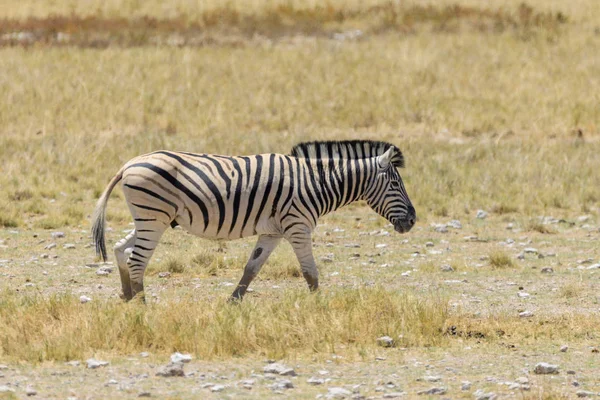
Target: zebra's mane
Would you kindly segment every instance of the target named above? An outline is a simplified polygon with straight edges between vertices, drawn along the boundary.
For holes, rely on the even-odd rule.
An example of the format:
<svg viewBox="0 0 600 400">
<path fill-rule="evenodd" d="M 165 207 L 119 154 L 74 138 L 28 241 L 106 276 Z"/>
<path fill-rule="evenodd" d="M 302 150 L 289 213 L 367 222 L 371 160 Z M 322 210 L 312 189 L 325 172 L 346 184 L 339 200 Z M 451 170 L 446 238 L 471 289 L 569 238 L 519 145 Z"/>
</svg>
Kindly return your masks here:
<svg viewBox="0 0 600 400">
<path fill-rule="evenodd" d="M 292 148 L 290 156 L 314 159 L 337 158 L 344 157 L 351 159 L 360 159 L 374 157 L 384 154 L 391 146 L 396 151 L 392 159 L 392 164 L 399 169 L 405 166 L 403 155 L 399 148 L 392 144 L 381 141 L 359 140 L 351 140 L 349 141 L 316 141 L 299 143 Z"/>
</svg>

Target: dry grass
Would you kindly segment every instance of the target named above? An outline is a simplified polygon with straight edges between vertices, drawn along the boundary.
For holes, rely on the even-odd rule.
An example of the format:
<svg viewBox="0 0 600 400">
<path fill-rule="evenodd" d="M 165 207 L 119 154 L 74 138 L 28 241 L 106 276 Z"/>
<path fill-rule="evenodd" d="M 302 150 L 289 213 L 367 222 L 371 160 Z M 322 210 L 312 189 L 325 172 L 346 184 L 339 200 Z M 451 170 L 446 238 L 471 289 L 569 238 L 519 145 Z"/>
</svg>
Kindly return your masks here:
<svg viewBox="0 0 600 400">
<path fill-rule="evenodd" d="M 513 259 L 509 255 L 502 251 L 495 251 L 489 255 L 489 262 L 493 269 L 501 269 L 514 267 L 514 263 Z"/>
<path fill-rule="evenodd" d="M 481 8 L 456 4 L 444 6 L 420 5 L 403 6 L 395 2 L 388 2 L 359 8 L 351 8 L 346 5 L 331 5 L 308 8 L 298 8 L 290 4 L 280 4 L 273 7 L 265 7 L 253 13 L 242 12 L 229 5 L 207 10 L 191 18 L 187 14 L 166 20 L 148 16 L 133 18 L 129 17 L 81 16 L 74 14 L 49 16 L 44 18 L 32 17 L 25 19 L 4 19 L 0 25 L 0 45 L 8 46 L 17 45 L 29 46 L 34 44 L 102 48 L 115 45 L 124 47 L 153 45 L 186 46 L 198 46 L 218 44 L 242 45 L 247 39 L 259 37 L 273 39 L 296 36 L 332 37 L 337 31 L 361 29 L 361 34 L 373 35 L 388 32 L 414 33 L 424 29 L 439 32 L 455 33 L 465 29 L 498 34 L 511 30 L 522 38 L 529 38 L 540 30 L 554 37 L 559 34 L 559 27 L 568 21 L 563 13 L 540 12 L 523 3 L 515 10 Z"/>
<path fill-rule="evenodd" d="M 223 2 L 98 0 L 45 2 L 0 0 L 2 44 L 0 51 L 0 154 L 0 222 L 3 254 L 0 272 L 7 287 L 0 294 L 0 359 L 36 362 L 87 358 L 97 353 L 117 358 L 146 349 L 162 356 L 176 350 L 194 353 L 199 358 L 318 356 L 345 351 L 349 360 L 379 353 L 374 339 L 389 334 L 418 359 L 430 359 L 430 347 L 459 350 L 465 343 L 488 355 L 510 343 L 524 353 L 552 355 L 547 348 L 567 342 L 574 349 L 597 341 L 597 304 L 590 298 L 596 287 L 572 283 L 574 266 L 594 250 L 595 234 L 580 223 L 543 225 L 539 215 L 575 221 L 582 212 L 597 220 L 599 204 L 600 123 L 597 48 L 600 3 L 590 0 L 506 1 L 501 6 L 478 0 L 408 2 L 331 0 L 326 8 L 317 2 L 255 0 Z M 237 307 L 225 304 L 230 289 L 220 283 L 237 281 L 254 243 L 242 241 L 223 252 L 190 244 L 193 239 L 177 230 L 167 232 L 150 267 L 146 287 L 160 299 L 145 306 L 117 301 L 118 276 L 100 276 L 80 265 L 93 256 L 86 237 L 93 204 L 116 169 L 130 157 L 163 148 L 224 154 L 285 153 L 298 141 L 347 138 L 388 140 L 402 147 L 408 163 L 402 175 L 418 214 L 418 224 L 405 243 L 389 238 L 357 234 L 380 229 L 388 224 L 359 204 L 325 220 L 324 231 L 316 234 L 315 256 L 334 253 L 334 263 L 320 265 L 324 291 L 310 297 L 289 247 L 279 247 L 256 280 L 256 291 Z M 558 254 L 556 258 L 526 258 L 516 269 L 509 254 L 494 249 L 508 238 L 514 239 L 513 253 L 527 245 Z M 119 189 L 109 203 L 110 241 L 131 221 Z M 77 250 L 45 250 L 49 234 L 36 229 L 61 229 L 77 242 Z M 429 225 L 459 218 L 466 228 L 441 235 Z M 561 398 L 563 392 L 533 387 L 530 398 Z M 92 303 L 79 304 L 78 294 L 95 293 Z M 531 306 L 534 318 L 517 317 L 525 305 Z M 524 285 L 531 299 L 518 298 L 516 285 Z M 31 44 L 12 34 L 30 30 Z M 490 212 L 486 220 L 474 219 L 479 208 Z M 490 241 L 472 242 L 461 238 L 473 234 Z M 361 29 L 359 38 L 335 35 Z M 549 265 L 556 274 L 534 275 Z M 171 271 L 171 278 L 158 279 L 156 272 Z M 350 240 L 362 244 L 358 249 L 343 247 Z M 455 272 L 439 272 L 442 264 L 452 265 Z M 389 244 L 385 251 L 374 248 L 381 241 Z M 347 231 L 330 234 L 335 226 Z"/>
<path fill-rule="evenodd" d="M 200 305 L 196 299 L 186 297 L 148 305 L 118 303 L 112 300 L 101 300 L 81 305 L 76 297 L 69 294 L 53 295 L 48 298 L 3 291 L 0 296 L 0 323 L 7 328 L 0 331 L 0 357 L 34 362 L 79 359 L 100 351 L 113 354 L 126 354 L 149 350 L 161 353 L 176 351 L 192 352 L 203 359 L 250 355 L 263 355 L 271 357 L 283 357 L 298 353 L 336 352 L 337 348 L 374 349 L 378 336 L 389 335 L 398 339 L 401 346 L 424 346 L 439 345 L 444 341 L 443 328 L 448 315 L 445 301 L 435 295 L 419 296 L 410 293 L 398 294 L 379 289 L 346 289 L 311 295 L 305 292 L 288 292 L 280 299 L 254 301 L 248 300 L 238 305 L 227 304 L 220 299 Z"/>
</svg>

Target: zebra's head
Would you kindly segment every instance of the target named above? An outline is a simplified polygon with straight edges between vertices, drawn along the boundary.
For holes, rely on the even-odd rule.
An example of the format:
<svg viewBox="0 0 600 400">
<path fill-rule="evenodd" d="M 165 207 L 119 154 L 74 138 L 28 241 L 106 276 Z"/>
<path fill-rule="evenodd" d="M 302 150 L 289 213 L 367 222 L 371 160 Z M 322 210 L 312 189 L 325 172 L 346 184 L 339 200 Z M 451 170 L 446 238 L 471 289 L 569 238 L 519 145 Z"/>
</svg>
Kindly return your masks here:
<svg viewBox="0 0 600 400">
<path fill-rule="evenodd" d="M 416 221 L 416 212 L 407 194 L 401 177 L 398 171 L 397 167 L 404 167 L 404 161 L 403 156 L 398 148 L 391 145 L 385 153 L 377 157 L 375 178 L 370 189 L 367 194 L 366 200 L 370 207 L 379 214 L 393 224 L 395 230 L 400 233 L 406 233 L 413 227 Z"/>
</svg>

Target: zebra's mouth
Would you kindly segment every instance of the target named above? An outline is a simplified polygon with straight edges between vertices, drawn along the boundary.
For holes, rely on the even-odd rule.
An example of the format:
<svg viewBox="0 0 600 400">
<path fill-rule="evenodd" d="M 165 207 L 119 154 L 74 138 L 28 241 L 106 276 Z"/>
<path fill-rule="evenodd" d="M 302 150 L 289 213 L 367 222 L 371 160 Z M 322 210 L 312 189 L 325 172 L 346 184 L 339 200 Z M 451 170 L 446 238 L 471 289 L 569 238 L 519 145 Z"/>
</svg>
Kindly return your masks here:
<svg viewBox="0 0 600 400">
<path fill-rule="evenodd" d="M 414 217 L 411 218 L 395 220 L 393 223 L 395 231 L 402 234 L 410 231 L 414 225 L 415 221 Z"/>
</svg>

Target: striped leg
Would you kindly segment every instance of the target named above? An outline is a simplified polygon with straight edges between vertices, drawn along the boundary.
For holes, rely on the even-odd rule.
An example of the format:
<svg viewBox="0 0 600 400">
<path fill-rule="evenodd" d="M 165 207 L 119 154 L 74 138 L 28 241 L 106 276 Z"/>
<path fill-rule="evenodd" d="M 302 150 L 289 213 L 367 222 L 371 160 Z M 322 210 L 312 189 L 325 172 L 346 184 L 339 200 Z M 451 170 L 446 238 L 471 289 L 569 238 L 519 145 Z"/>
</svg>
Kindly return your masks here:
<svg viewBox="0 0 600 400">
<path fill-rule="evenodd" d="M 144 287 L 143 280 L 145 270 L 152 255 L 162 235 L 168 226 L 155 221 L 150 223 L 136 219 L 136 235 L 132 252 L 127 261 L 127 265 L 129 272 L 131 288 L 131 293 L 132 297 L 139 293 L 143 295 Z"/>
<path fill-rule="evenodd" d="M 116 244 L 114 248 L 114 251 L 118 266 L 122 285 L 122 293 L 121 298 L 128 301 L 132 298 L 130 279 L 129 270 L 127 264 L 127 260 L 132 251 L 136 235 L 135 229 Z"/>
<path fill-rule="evenodd" d="M 303 275 L 311 291 L 316 291 L 318 288 L 318 275 L 319 275 L 312 252 L 312 240 L 310 232 L 305 232 L 297 231 L 285 236 L 292 246 L 298 260 L 300 264 Z"/>
<path fill-rule="evenodd" d="M 229 301 L 241 300 L 243 297 L 249 285 L 259 272 L 262 266 L 272 252 L 276 247 L 282 238 L 278 236 L 260 235 L 256 245 L 245 267 L 243 275 L 237 287 L 232 294 Z"/>
</svg>

